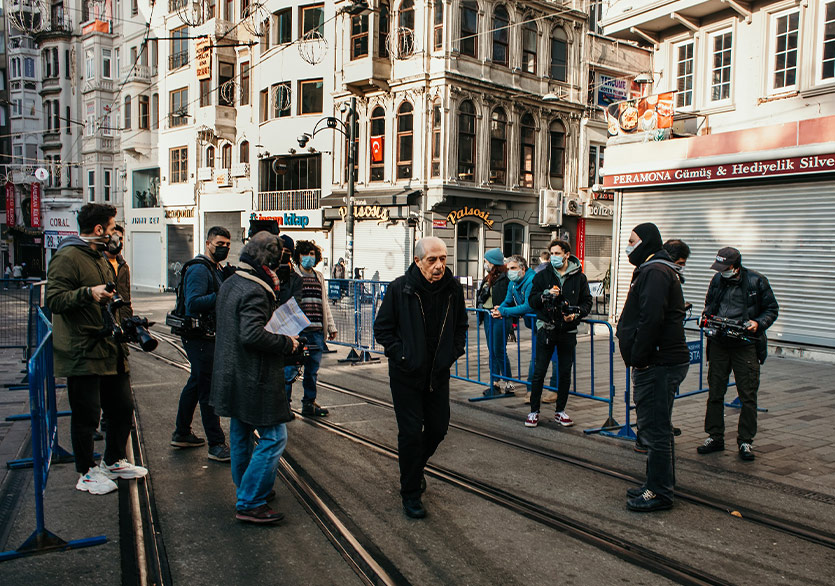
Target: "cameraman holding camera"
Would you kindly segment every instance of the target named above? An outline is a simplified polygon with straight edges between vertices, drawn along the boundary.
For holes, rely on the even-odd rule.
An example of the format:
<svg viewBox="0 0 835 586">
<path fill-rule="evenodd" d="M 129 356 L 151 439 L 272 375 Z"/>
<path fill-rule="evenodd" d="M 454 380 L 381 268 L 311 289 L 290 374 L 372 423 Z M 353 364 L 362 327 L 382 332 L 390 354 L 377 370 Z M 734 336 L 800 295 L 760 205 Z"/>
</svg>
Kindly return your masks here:
<svg viewBox="0 0 835 586">
<path fill-rule="evenodd" d="M 230 462 L 230 451 L 218 416 L 209 402 L 215 351 L 216 296 L 225 277 L 220 263 L 226 260 L 231 246 L 230 233 L 225 227 L 215 226 L 208 231 L 204 254 L 199 255 L 184 265 L 181 275 L 181 287 L 184 291 L 185 313 L 189 318 L 196 318 L 203 327 L 182 334 L 182 342 L 191 366 L 189 378 L 181 392 L 176 419 L 176 427 L 169 445 L 179 448 L 190 448 L 203 446 L 207 442 L 193 433 L 191 426 L 196 406 L 200 404 L 202 422 L 209 444 L 208 459 L 223 462 Z"/>
<path fill-rule="evenodd" d="M 534 276 L 528 302 L 537 314 L 536 356 L 531 386 L 531 411 L 524 422 L 527 427 L 537 427 L 539 420 L 540 403 L 545 378 L 555 347 L 557 352 L 559 382 L 555 421 L 562 426 L 572 426 L 574 422 L 565 412 L 571 381 L 571 374 L 577 340 L 577 323 L 590 313 L 593 299 L 590 293 L 588 282 L 578 259 L 571 254 L 570 244 L 563 240 L 553 240 L 549 246 L 550 255 L 549 262 L 550 266 Z"/>
<path fill-rule="evenodd" d="M 717 271 L 708 286 L 703 317 L 726 319 L 725 325 L 737 323 L 745 334 L 733 336 L 721 327 L 706 329 L 708 337 L 708 382 L 709 390 L 705 420 L 705 432 L 710 435 L 697 450 L 700 455 L 724 450 L 724 399 L 728 384 L 729 374 L 733 371 L 741 404 L 737 440 L 740 459 L 747 461 L 755 460 L 752 443 L 757 429 L 757 394 L 759 385 L 760 365 L 765 359 L 767 348 L 765 332 L 777 318 L 779 307 L 768 281 L 763 275 L 741 265 L 741 253 L 735 248 L 726 247 L 719 250 L 711 269 Z"/>
<path fill-rule="evenodd" d="M 106 327 L 103 305 L 114 297 L 105 284 L 112 279 L 112 271 L 102 252 L 108 244 L 120 241 L 115 229 L 116 208 L 110 205 L 90 203 L 83 206 L 77 216 L 80 235 L 63 239 L 48 266 L 46 304 L 53 314 L 54 362 L 55 376 L 66 376 L 71 413 L 71 438 L 76 468 L 80 475 L 76 489 L 99 495 L 117 490 L 114 478 L 137 478 L 147 475 L 147 469 L 132 464 L 126 460 L 126 446 L 132 423 L 134 407 L 130 385 L 127 348 L 113 338 L 112 329 Z M 95 463 L 93 438 L 102 410 L 108 421 L 105 452 L 99 467 Z"/>
</svg>

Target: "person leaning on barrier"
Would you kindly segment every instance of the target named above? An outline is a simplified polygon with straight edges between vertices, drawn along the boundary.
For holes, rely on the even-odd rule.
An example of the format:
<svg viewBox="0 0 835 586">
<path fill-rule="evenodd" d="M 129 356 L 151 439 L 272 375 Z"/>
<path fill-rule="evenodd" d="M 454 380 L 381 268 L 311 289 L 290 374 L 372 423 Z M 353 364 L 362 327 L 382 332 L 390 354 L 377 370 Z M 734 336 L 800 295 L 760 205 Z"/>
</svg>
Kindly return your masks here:
<svg viewBox="0 0 835 586">
<path fill-rule="evenodd" d="M 530 318 L 524 317 L 534 311 L 529 304 L 528 299 L 535 273 L 528 269 L 525 259 L 519 255 L 514 255 L 506 259 L 507 274 L 510 284 L 504 301 L 498 306 L 491 310 L 492 317 L 506 319 L 523 318 L 527 326 L 532 327 L 534 323 L 529 323 Z M 534 360 L 532 354 L 528 372 L 528 382 L 532 377 Z M 530 391 L 528 391 L 526 401 L 529 401 Z"/>
<path fill-rule="evenodd" d="M 498 247 L 484 252 L 484 269 L 486 274 L 480 285 L 476 298 L 476 308 L 491 311 L 493 307 L 498 305 L 506 298 L 509 281 L 507 277 L 507 269 L 502 251 Z M 484 312 L 478 312 L 478 322 L 484 324 L 485 337 L 488 348 L 488 361 L 491 378 L 496 375 L 510 377 L 511 373 L 510 362 L 506 347 L 508 335 L 511 329 L 509 320 L 494 319 Z M 497 379 L 483 391 L 484 396 L 502 392 L 502 381 Z M 513 385 L 508 381 L 504 381 L 504 387 L 503 392 L 510 394 L 513 390 Z"/>
<path fill-rule="evenodd" d="M 420 498 L 425 488 L 424 467 L 443 439 L 448 429 L 450 415 L 449 398 L 450 367 L 464 353 L 468 322 L 462 286 L 446 267 L 447 249 L 443 241 L 435 237 L 425 237 L 416 242 L 414 262 L 407 270 L 405 275 L 397 278 L 389 285 L 374 323 L 374 337 L 384 348 L 389 361 L 389 376 L 398 430 L 400 490 L 405 514 L 412 518 L 422 518 L 427 514 Z"/>
<path fill-rule="evenodd" d="M 227 259 L 231 244 L 229 231 L 220 225 L 208 229 L 204 253 L 199 255 L 184 268 L 181 279 L 184 295 L 186 316 L 198 319 L 203 327 L 180 336 L 190 364 L 190 375 L 181 393 L 170 445 L 176 448 L 191 448 L 203 446 L 207 441 L 195 435 L 191 427 L 196 407 L 200 405 L 202 424 L 209 443 L 208 459 L 220 462 L 230 462 L 230 452 L 220 420 L 209 402 L 209 397 L 215 350 L 216 297 L 225 276 L 221 263 Z"/>
<path fill-rule="evenodd" d="M 211 387 L 210 402 L 217 414 L 230 418 L 231 471 L 236 490 L 236 516 L 238 520 L 255 523 L 273 523 L 282 520 L 283 514 L 272 510 L 267 503 L 275 497 L 274 485 L 278 463 L 287 441 L 286 422 L 293 419 L 284 390 L 284 356 L 298 349 L 298 338 L 270 333 L 265 327 L 277 306 L 277 291 L 280 285 L 274 270 L 280 262 L 282 246 L 277 236 L 263 230 L 252 236 L 242 250 L 237 272 L 224 282 L 217 295 L 216 305 L 217 313 L 216 348 Z"/>
<path fill-rule="evenodd" d="M 577 339 L 577 323 L 590 313 L 593 301 L 587 279 L 577 258 L 571 254 L 570 244 L 562 240 L 553 240 L 549 246 L 550 252 L 549 267 L 534 277 L 528 301 L 537 314 L 536 356 L 531 385 L 531 411 L 524 422 L 527 427 L 537 427 L 539 420 L 540 404 L 545 376 L 556 348 L 559 380 L 555 420 L 561 426 L 572 426 L 574 422 L 565 411 L 571 382 L 571 375 Z"/>
<path fill-rule="evenodd" d="M 738 249 L 728 247 L 719 250 L 711 269 L 717 271 L 708 287 L 703 318 L 718 318 L 738 323 L 736 335 L 720 326 L 706 326 L 709 388 L 705 419 L 705 432 L 710 435 L 696 451 L 701 454 L 724 450 L 724 398 L 727 390 L 729 375 L 733 371 L 738 395 L 742 404 L 738 424 L 737 444 L 741 459 L 748 461 L 755 459 L 752 445 L 757 429 L 757 398 L 760 376 L 760 365 L 765 359 L 767 348 L 765 332 L 778 317 L 779 307 L 766 276 L 741 265 L 741 255 Z"/>
<path fill-rule="evenodd" d="M 126 345 L 115 341 L 110 330 L 105 328 L 104 305 L 114 296 L 105 286 L 114 279 L 112 270 L 101 252 L 109 242 L 117 240 L 115 225 L 116 208 L 110 205 L 90 203 L 80 209 L 77 218 L 80 236 L 70 236 L 63 240 L 49 263 L 46 290 L 46 304 L 53 314 L 54 368 L 55 376 L 66 376 L 71 415 L 71 439 L 79 478 L 75 488 L 94 494 L 105 494 L 116 490 L 115 478 L 137 478 L 147 475 L 147 469 L 130 463 L 126 458 L 126 446 L 132 423 L 134 407 L 130 384 Z M 108 419 L 105 453 L 98 467 L 95 462 L 93 434 L 98 426 L 101 410 Z"/>
<path fill-rule="evenodd" d="M 671 417 L 675 395 L 689 368 L 689 353 L 685 338 L 684 325 L 685 314 L 683 293 L 679 276 L 681 267 L 675 264 L 663 248 L 660 232 L 653 223 L 646 223 L 636 226 L 630 235 L 626 251 L 630 263 L 636 267 L 617 327 L 617 334 L 620 352 L 626 366 L 630 366 L 637 420 L 642 442 L 647 446 L 646 481 L 642 487 L 629 489 L 627 493 L 627 506 L 630 510 L 645 512 L 671 508 L 673 504 L 675 478 L 674 441 Z"/>
</svg>

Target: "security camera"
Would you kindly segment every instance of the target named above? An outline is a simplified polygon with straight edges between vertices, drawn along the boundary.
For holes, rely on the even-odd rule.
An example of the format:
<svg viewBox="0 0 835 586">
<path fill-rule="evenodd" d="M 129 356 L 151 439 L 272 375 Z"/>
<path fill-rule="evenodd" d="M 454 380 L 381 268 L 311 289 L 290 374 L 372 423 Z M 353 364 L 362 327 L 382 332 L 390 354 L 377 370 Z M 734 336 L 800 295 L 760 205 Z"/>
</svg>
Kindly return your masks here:
<svg viewBox="0 0 835 586">
<path fill-rule="evenodd" d="M 348 102 L 342 102 L 339 108 L 340 112 L 344 113 L 349 111 L 350 110 L 350 106 Z"/>
<path fill-rule="evenodd" d="M 591 189 L 594 193 L 598 193 L 602 191 L 602 187 L 600 184 L 596 183 L 592 185 Z"/>
<path fill-rule="evenodd" d="M 301 148 L 305 148 L 308 142 L 312 137 L 309 133 L 303 133 L 297 137 L 297 141 L 300 147 Z"/>
</svg>

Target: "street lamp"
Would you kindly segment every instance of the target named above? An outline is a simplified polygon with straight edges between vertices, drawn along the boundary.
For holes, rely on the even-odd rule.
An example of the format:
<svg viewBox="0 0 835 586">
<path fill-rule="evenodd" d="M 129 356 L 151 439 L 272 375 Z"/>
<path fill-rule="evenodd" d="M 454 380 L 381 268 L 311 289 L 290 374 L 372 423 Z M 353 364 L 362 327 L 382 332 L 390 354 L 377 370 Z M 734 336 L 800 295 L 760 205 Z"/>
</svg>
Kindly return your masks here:
<svg viewBox="0 0 835 586">
<path fill-rule="evenodd" d="M 356 97 L 352 97 L 349 104 L 343 103 L 340 107 L 340 111 L 349 115 L 347 124 L 338 118 L 332 117 L 326 117 L 318 120 L 311 133 L 303 133 L 296 138 L 300 147 L 304 148 L 311 139 L 321 130 L 332 129 L 342 134 L 348 139 L 348 154 L 347 158 L 348 178 L 346 204 L 346 253 L 349 278 L 354 279 L 354 167 L 356 155 L 355 151 Z M 319 127 L 323 121 L 326 126 Z"/>
</svg>

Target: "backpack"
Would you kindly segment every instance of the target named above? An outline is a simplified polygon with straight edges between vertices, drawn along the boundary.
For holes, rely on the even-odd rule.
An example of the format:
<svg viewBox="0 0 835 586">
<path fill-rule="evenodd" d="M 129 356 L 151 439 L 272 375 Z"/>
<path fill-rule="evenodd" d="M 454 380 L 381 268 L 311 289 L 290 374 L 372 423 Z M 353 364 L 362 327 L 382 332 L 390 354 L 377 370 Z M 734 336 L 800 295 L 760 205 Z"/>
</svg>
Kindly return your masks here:
<svg viewBox="0 0 835 586">
<path fill-rule="evenodd" d="M 197 318 L 186 315 L 185 300 L 185 278 L 187 269 L 194 264 L 202 264 L 211 270 L 213 277 L 215 267 L 206 259 L 198 256 L 186 262 L 180 270 L 180 281 L 175 289 L 176 297 L 175 308 L 166 315 L 166 325 L 170 326 L 172 334 L 189 337 L 198 337 L 210 335 L 214 335 L 214 320 L 206 317 Z M 215 276 L 215 284 L 219 287 Z"/>
</svg>

